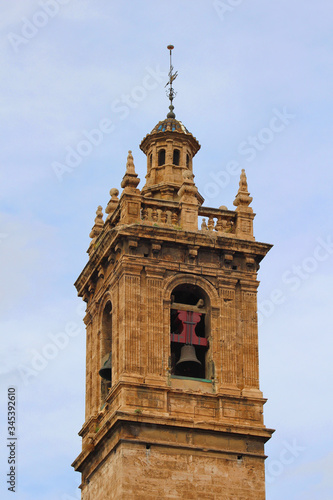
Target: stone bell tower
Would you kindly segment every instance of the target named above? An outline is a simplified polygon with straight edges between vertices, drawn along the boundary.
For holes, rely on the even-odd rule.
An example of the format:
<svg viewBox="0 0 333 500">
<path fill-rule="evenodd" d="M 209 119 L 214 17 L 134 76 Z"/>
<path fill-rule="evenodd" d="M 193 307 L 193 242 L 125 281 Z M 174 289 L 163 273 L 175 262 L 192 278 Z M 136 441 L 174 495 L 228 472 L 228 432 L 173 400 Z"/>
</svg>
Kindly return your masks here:
<svg viewBox="0 0 333 500">
<path fill-rule="evenodd" d="M 147 157 L 146 183 L 140 191 L 132 155 L 129 151 L 120 198 L 118 189 L 111 189 L 104 222 L 102 208 L 98 207 L 95 223 L 90 235 L 89 260 L 75 284 L 79 294 L 87 303 L 85 322 L 87 331 L 86 360 L 86 420 L 81 430 L 82 451 L 72 465 L 82 473 L 82 500 L 185 499 L 265 500 L 264 444 L 273 433 L 263 424 L 263 407 L 265 400 L 259 388 L 257 312 L 257 272 L 261 261 L 272 246 L 256 241 L 253 235 L 253 213 L 245 172 L 241 173 L 239 189 L 234 202 L 237 210 L 205 207 L 193 179 L 192 162 L 201 145 L 174 115 L 172 82 L 175 77 L 170 67 L 170 112 L 142 141 L 140 147 Z"/>
</svg>

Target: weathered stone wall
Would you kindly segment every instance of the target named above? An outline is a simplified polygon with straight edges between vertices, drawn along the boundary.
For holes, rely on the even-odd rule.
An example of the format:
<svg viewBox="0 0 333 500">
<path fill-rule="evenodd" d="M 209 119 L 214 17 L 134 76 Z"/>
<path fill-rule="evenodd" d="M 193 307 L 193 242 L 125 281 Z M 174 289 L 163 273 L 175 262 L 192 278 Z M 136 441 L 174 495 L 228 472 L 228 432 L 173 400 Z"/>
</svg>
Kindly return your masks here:
<svg viewBox="0 0 333 500">
<path fill-rule="evenodd" d="M 207 452 L 182 451 L 155 446 L 148 447 L 142 444 L 122 443 L 117 449 L 100 467 L 95 475 L 83 490 L 82 500 L 148 500 L 169 499 L 188 500 L 192 499 L 219 500 L 265 500 L 264 481 L 264 463 L 261 459 L 245 456 L 241 456 L 223 454 L 219 455 Z"/>
<path fill-rule="evenodd" d="M 155 259 L 144 259 L 142 254 L 146 248 L 145 242 L 139 242 L 133 256 L 130 251 L 122 250 L 122 256 L 114 273 L 98 280 L 103 282 L 88 306 L 87 327 L 86 419 L 90 417 L 100 410 L 103 403 L 100 380 L 98 373 L 103 355 L 102 348 L 102 314 L 107 300 L 112 301 L 112 386 L 123 380 L 133 380 L 150 383 L 168 384 L 168 377 L 170 350 L 170 311 L 172 290 L 178 285 L 185 283 L 192 284 L 202 289 L 207 297 L 207 337 L 209 341 L 208 359 L 214 363 L 214 385 L 217 393 L 227 391 L 240 395 L 243 390 L 251 389 L 259 398 L 258 351 L 256 305 L 257 282 L 255 273 L 244 273 L 237 271 L 238 279 L 232 274 L 214 268 L 209 261 L 206 265 L 201 259 L 201 266 L 193 264 L 190 270 L 185 266 L 179 271 L 181 255 L 176 252 L 174 261 L 165 260 L 161 249 L 156 255 Z M 199 249 L 197 261 L 201 254 Z"/>
<path fill-rule="evenodd" d="M 79 294 L 87 302 L 86 420 L 81 432 L 84 447 L 72 466 L 82 473 L 82 500 L 181 499 L 264 500 L 264 444 L 273 433 L 263 425 L 264 400 L 259 388 L 258 363 L 257 294 L 259 264 L 271 246 L 256 242 L 253 235 L 253 213 L 245 174 L 243 170 L 235 203 L 236 209 L 202 207 L 203 200 L 194 183 L 192 172 L 192 159 L 200 147 L 195 138 L 176 120 L 166 120 L 142 141 L 141 147 L 148 156 L 147 184 L 140 193 L 131 151 L 128 156 L 125 176 L 121 184 L 123 191 L 119 200 L 117 188 L 110 191 L 111 199 L 106 208 L 107 217 L 104 224 L 102 208 L 98 208 L 89 248 L 89 261 L 76 283 Z M 205 351 L 200 351 L 206 371 L 200 374 L 200 379 L 176 376 L 175 361 L 180 352 L 171 349 L 171 315 L 180 308 L 188 313 L 189 309 L 204 318 Z M 100 382 L 99 370 L 110 344 L 112 353 L 112 379 L 110 390 Z M 192 290 L 195 301 L 179 303 L 173 299 L 179 285 Z M 165 165 L 158 165 L 158 151 L 161 147 L 167 151 Z M 174 148 L 180 150 L 180 164 L 172 165 Z M 112 305 L 112 318 L 103 316 L 108 300 Z"/>
</svg>

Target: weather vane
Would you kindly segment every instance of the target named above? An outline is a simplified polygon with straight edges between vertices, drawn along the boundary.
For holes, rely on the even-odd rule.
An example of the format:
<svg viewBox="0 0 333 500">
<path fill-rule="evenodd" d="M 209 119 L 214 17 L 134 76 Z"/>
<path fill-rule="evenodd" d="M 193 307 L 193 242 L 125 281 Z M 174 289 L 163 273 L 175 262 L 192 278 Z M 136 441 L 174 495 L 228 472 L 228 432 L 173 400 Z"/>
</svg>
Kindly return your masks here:
<svg viewBox="0 0 333 500">
<path fill-rule="evenodd" d="M 169 90 L 167 90 L 167 95 L 170 101 L 169 112 L 167 115 L 167 118 L 175 118 L 175 113 L 173 112 L 174 108 L 173 103 L 173 99 L 175 98 L 176 94 L 175 90 L 173 88 L 172 84 L 178 75 L 178 72 L 173 73 L 174 67 L 173 69 L 172 62 L 172 51 L 175 47 L 172 45 L 168 45 L 167 48 L 170 52 L 170 65 L 169 76 L 169 80 L 165 86 L 166 88 L 169 84 Z"/>
</svg>

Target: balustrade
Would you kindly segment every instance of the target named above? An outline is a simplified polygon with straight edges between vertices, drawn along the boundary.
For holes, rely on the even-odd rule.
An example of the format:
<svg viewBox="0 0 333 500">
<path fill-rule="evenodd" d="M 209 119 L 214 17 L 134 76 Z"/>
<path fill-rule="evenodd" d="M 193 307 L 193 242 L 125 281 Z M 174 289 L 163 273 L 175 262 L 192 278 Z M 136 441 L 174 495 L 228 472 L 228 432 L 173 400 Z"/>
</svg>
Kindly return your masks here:
<svg viewBox="0 0 333 500">
<path fill-rule="evenodd" d="M 199 216 L 201 220 L 201 225 L 200 229 L 204 231 L 215 231 L 220 233 L 224 233 L 235 234 L 236 224 L 236 212 L 223 209 L 217 209 L 206 207 L 199 207 Z"/>
<path fill-rule="evenodd" d="M 163 225 L 171 225 L 175 226 L 179 225 L 179 212 L 180 212 L 178 204 L 169 201 L 157 202 L 150 200 L 146 200 L 142 202 L 141 213 L 141 219 L 145 222 L 151 222 L 152 224 Z"/>
</svg>

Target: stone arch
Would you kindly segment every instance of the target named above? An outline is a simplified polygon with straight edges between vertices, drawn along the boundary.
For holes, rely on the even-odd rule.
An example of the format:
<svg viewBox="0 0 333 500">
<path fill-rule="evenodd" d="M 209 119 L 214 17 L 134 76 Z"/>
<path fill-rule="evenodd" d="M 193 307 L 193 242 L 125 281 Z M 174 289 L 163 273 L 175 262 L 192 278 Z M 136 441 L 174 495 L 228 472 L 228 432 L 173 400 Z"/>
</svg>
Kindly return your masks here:
<svg viewBox="0 0 333 500">
<path fill-rule="evenodd" d="M 211 307 L 217 307 L 219 297 L 218 292 L 212 284 L 207 280 L 199 276 L 195 276 L 186 274 L 178 274 L 165 280 L 164 291 L 164 301 L 171 301 L 171 294 L 173 289 L 182 284 L 191 284 L 199 287 L 203 289 L 206 294 L 210 302 Z"/>
<path fill-rule="evenodd" d="M 175 148 L 173 151 L 173 162 L 172 160 L 173 165 L 179 166 L 180 162 L 180 150 L 179 148 Z"/>
<path fill-rule="evenodd" d="M 166 159 L 166 152 L 165 148 L 163 148 L 158 151 L 158 166 L 162 166 L 165 165 Z"/>
<path fill-rule="evenodd" d="M 106 292 L 103 296 L 103 297 L 99 305 L 97 312 L 97 322 L 99 326 L 99 330 L 101 328 L 101 324 L 103 313 L 104 310 L 107 303 L 107 302 L 111 302 L 111 304 L 113 303 L 112 296 L 110 292 Z"/>
<path fill-rule="evenodd" d="M 99 350 L 100 368 L 105 370 L 106 366 L 111 363 L 111 370 L 108 372 L 110 380 L 101 376 L 101 402 L 105 399 L 112 384 L 112 354 L 113 314 L 112 295 L 108 293 L 103 298 L 98 312 L 99 336 Z"/>
<path fill-rule="evenodd" d="M 216 308 L 218 300 L 218 292 L 205 278 L 184 274 L 178 274 L 167 279 L 164 288 L 164 305 L 166 322 L 165 326 L 170 335 L 169 353 L 170 359 L 169 363 L 171 375 L 203 379 L 212 379 L 213 375 L 212 355 L 210 345 L 212 322 L 212 308 Z M 197 358 L 198 363 L 182 363 L 184 353 L 190 350 L 193 356 Z M 188 331 L 188 321 L 197 323 L 194 329 L 190 328 L 191 336 L 184 339 L 180 332 Z"/>
</svg>

